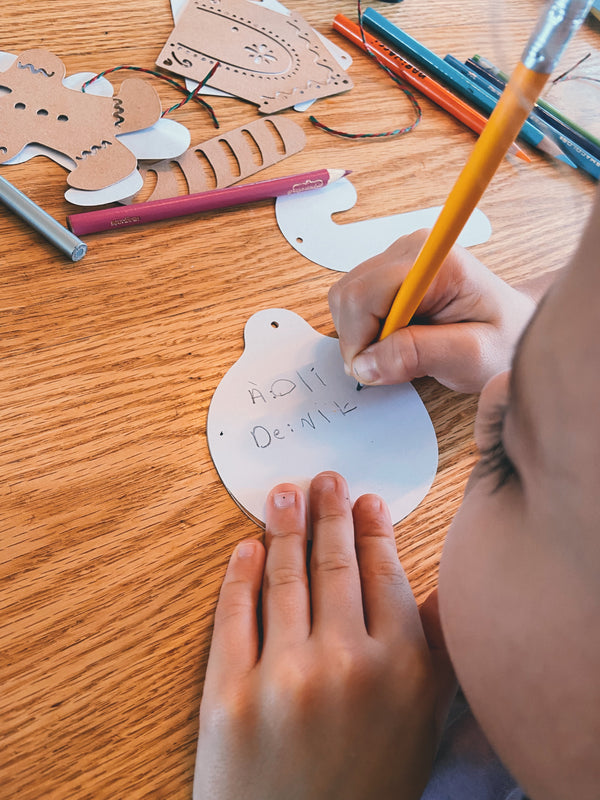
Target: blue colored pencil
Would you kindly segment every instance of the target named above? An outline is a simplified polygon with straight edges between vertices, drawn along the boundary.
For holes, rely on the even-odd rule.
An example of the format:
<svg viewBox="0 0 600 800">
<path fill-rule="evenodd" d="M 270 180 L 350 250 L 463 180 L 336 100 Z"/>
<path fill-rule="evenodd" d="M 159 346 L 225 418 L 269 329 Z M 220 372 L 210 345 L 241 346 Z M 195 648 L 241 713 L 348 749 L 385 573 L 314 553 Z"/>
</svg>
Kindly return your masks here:
<svg viewBox="0 0 600 800">
<path fill-rule="evenodd" d="M 542 120 L 555 131 L 562 134 L 589 154 L 595 159 L 600 160 L 600 147 L 577 130 L 569 125 L 542 106 L 536 103 L 533 110 L 534 119 Z M 478 74 L 481 78 L 486 80 L 501 91 L 505 88 L 506 82 L 489 71 L 479 63 L 470 58 L 464 64 Z"/>
<path fill-rule="evenodd" d="M 567 117 L 560 111 L 542 98 L 538 98 L 537 105 L 560 120 L 571 129 L 575 130 L 589 141 L 591 141 L 595 146 L 600 147 L 600 140 L 575 122 Z M 487 59 L 478 55 L 474 55 L 473 60 L 480 64 L 485 69 L 506 82 L 508 80 L 508 76 L 496 67 Z"/>
<path fill-rule="evenodd" d="M 558 141 L 560 145 L 574 163 L 597 181 L 600 177 L 600 160 L 579 144 L 547 123 L 540 117 L 537 123 L 543 132 L 545 130 Z"/>
<path fill-rule="evenodd" d="M 543 119 L 541 115 L 533 112 L 529 117 L 529 121 L 556 141 L 575 167 L 580 167 L 594 178 L 598 179 L 600 172 L 600 160 L 591 153 L 588 148 L 575 141 L 568 132 L 561 131 L 549 122 Z M 485 77 L 472 70 L 453 56 L 446 55 L 444 61 L 454 68 L 463 73 L 466 78 L 472 81 L 498 99 L 503 91 L 497 87 Z"/>
<path fill-rule="evenodd" d="M 384 38 L 403 53 L 407 55 L 439 79 L 445 82 L 479 108 L 489 114 L 494 110 L 497 98 L 465 78 L 461 73 L 425 47 L 412 37 L 390 22 L 375 9 L 367 8 L 363 14 L 363 24 L 379 36 Z M 519 133 L 520 137 L 531 145 L 568 164 L 575 166 L 551 137 L 541 131 L 529 122 L 525 122 Z"/>
</svg>

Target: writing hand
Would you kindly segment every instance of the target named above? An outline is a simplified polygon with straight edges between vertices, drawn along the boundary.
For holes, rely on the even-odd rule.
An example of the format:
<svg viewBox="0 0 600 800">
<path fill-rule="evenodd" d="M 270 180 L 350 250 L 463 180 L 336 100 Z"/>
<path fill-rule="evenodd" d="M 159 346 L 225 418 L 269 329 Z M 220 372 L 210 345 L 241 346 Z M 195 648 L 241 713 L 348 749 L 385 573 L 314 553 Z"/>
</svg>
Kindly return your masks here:
<svg viewBox="0 0 600 800">
<path fill-rule="evenodd" d="M 509 368 L 515 344 L 536 306 L 529 296 L 509 286 L 463 248 L 455 245 L 429 288 L 410 325 L 393 333 L 380 342 L 375 341 L 398 289 L 415 260 L 426 238 L 427 231 L 419 231 L 398 240 L 382 253 L 370 259 L 342 277 L 330 290 L 329 303 L 347 372 L 364 384 L 387 384 L 404 382 L 428 375 L 455 391 L 478 393 L 492 376 Z"/>
<path fill-rule="evenodd" d="M 322 473 L 311 482 L 310 509 L 313 537 L 309 572 L 306 567 L 307 513 L 302 491 L 290 483 L 273 489 L 267 501 L 265 549 L 259 541 L 245 540 L 235 549 L 220 593 L 201 709 L 193 800 L 390 800 L 419 798 L 429 775 L 440 727 L 438 685 L 452 693 L 452 675 L 448 659 L 439 671 L 440 660 L 430 652 L 412 592 L 398 559 L 388 508 L 375 495 L 364 495 L 351 507 L 345 481 L 335 473 Z M 263 639 L 261 647 L 257 611 L 262 588 Z"/>
</svg>

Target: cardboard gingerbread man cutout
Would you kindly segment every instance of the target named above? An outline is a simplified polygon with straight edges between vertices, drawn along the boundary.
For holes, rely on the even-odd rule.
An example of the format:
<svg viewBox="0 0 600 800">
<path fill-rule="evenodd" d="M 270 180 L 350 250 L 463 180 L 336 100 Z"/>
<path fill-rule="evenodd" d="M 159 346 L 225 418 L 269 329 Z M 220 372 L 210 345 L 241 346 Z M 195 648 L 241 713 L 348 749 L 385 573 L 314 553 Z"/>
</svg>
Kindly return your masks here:
<svg viewBox="0 0 600 800">
<path fill-rule="evenodd" d="M 22 53 L 11 66 L 0 74 L 0 164 L 8 161 L 19 153 L 27 144 L 35 143 L 67 155 L 75 165 L 66 180 L 73 188 L 89 190 L 102 189 L 127 177 L 137 168 L 137 160 L 134 154 L 117 139 L 118 135 L 151 127 L 161 116 L 161 106 L 157 93 L 147 82 L 134 78 L 125 79 L 115 97 L 103 97 L 67 88 L 62 81 L 66 73 L 64 64 L 56 55 L 41 49 L 32 49 Z"/>
</svg>

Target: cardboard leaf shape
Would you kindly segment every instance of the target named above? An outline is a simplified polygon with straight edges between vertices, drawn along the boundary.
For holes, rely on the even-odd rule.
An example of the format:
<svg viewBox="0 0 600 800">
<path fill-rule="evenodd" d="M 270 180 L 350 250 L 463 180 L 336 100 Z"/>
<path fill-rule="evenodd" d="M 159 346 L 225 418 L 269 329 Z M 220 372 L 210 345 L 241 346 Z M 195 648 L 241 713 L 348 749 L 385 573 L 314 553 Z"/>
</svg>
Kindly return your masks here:
<svg viewBox="0 0 600 800">
<path fill-rule="evenodd" d="M 337 340 L 317 333 L 303 318 L 286 309 L 268 309 L 255 313 L 244 326 L 245 351 L 223 378 L 213 396 L 208 412 L 207 435 L 212 459 L 224 484 L 236 502 L 254 519 L 263 523 L 266 493 L 278 482 L 291 481 L 306 489 L 314 475 L 323 470 L 336 470 L 347 478 L 352 500 L 367 492 L 379 493 L 389 505 L 395 523 L 415 508 L 428 491 L 437 470 L 437 441 L 431 420 L 416 390 L 410 384 L 356 389 L 356 382 L 345 374 Z"/>
</svg>

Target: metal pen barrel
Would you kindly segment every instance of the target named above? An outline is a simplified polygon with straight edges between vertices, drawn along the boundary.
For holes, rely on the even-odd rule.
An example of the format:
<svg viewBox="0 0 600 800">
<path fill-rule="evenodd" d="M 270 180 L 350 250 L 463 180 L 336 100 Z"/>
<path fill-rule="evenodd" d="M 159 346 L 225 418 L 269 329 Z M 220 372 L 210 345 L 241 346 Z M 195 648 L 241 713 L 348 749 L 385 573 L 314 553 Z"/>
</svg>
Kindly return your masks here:
<svg viewBox="0 0 600 800">
<path fill-rule="evenodd" d="M 34 202 L 0 175 L 0 201 L 13 212 L 41 234 L 57 248 L 70 257 L 74 262 L 80 260 L 87 253 L 87 245 Z"/>
</svg>

